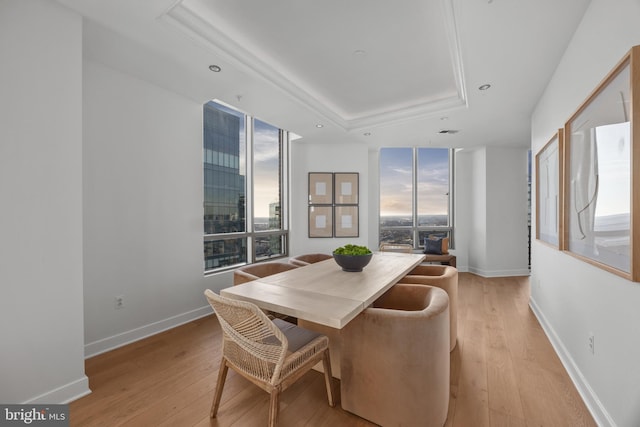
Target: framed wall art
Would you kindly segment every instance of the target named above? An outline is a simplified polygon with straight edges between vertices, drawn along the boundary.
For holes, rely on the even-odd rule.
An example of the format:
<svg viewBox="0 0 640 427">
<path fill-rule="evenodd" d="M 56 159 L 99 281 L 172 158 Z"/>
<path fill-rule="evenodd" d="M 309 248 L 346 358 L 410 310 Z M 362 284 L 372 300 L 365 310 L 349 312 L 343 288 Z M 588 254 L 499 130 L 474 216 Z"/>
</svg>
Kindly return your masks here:
<svg viewBox="0 0 640 427">
<path fill-rule="evenodd" d="M 359 196 L 359 174 L 353 172 L 349 173 L 337 172 L 308 172 L 308 204 L 309 208 L 308 221 L 308 232 L 310 238 L 319 237 L 359 237 L 359 212 L 358 208 Z"/>
<path fill-rule="evenodd" d="M 536 238 L 559 249 L 560 241 L 562 222 L 562 202 L 561 197 L 563 153 L 563 129 L 560 129 L 553 137 L 540 151 L 535 157 L 536 177 Z"/>
<path fill-rule="evenodd" d="M 334 176 L 335 188 L 334 190 L 335 204 L 347 204 L 356 205 L 359 203 L 358 199 L 359 187 L 359 173 L 335 173 Z"/>
<path fill-rule="evenodd" d="M 335 237 L 359 237 L 358 206 L 335 206 Z"/>
<path fill-rule="evenodd" d="M 640 47 L 634 47 L 618 64 L 566 123 L 564 132 L 565 156 L 564 214 L 565 226 L 561 246 L 570 253 L 590 263 L 634 281 L 640 280 L 640 267 L 638 262 L 640 245 L 640 191 L 632 191 L 632 183 L 640 183 L 640 150 L 632 150 L 633 144 L 640 144 L 640 87 Z"/>
<path fill-rule="evenodd" d="M 310 172 L 308 179 L 309 190 L 308 193 L 308 204 L 333 204 L 333 173 L 322 173 Z"/>
<path fill-rule="evenodd" d="M 333 237 L 333 206 L 322 206 L 312 205 L 309 206 L 308 219 L 308 233 L 309 237 L 322 237 L 327 238 Z"/>
</svg>

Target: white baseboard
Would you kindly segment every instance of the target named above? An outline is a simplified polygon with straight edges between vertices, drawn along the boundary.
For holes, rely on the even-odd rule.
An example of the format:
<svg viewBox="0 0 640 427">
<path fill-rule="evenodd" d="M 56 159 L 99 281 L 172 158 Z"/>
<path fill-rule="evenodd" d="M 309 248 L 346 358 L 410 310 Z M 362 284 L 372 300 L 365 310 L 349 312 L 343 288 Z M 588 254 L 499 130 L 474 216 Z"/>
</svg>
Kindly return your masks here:
<svg viewBox="0 0 640 427">
<path fill-rule="evenodd" d="M 42 394 L 27 401 L 23 404 L 66 404 L 91 393 L 89 386 L 88 378 L 84 374 L 82 377 L 72 382 Z"/>
<path fill-rule="evenodd" d="M 173 328 L 213 313 L 212 308 L 208 305 L 203 307 L 153 323 L 125 332 L 90 343 L 86 344 L 84 348 L 85 359 L 114 349 L 139 340 Z"/>
<path fill-rule="evenodd" d="M 530 276 L 530 269 L 499 270 L 486 270 L 470 266 L 468 268 L 468 272 L 484 277 L 490 278 L 493 277 L 503 277 L 526 276 Z"/>
<path fill-rule="evenodd" d="M 616 427 L 615 423 L 587 381 L 553 328 L 537 305 L 533 297 L 530 296 L 529 305 L 539 322 L 575 386 L 598 426 L 603 427 Z"/>
</svg>

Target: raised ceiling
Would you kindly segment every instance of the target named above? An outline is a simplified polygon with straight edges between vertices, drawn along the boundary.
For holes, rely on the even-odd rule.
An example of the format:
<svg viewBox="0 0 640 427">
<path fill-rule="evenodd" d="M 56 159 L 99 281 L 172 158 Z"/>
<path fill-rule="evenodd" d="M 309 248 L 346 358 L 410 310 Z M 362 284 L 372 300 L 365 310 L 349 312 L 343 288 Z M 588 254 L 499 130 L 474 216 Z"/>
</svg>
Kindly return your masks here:
<svg viewBox="0 0 640 427">
<path fill-rule="evenodd" d="M 446 108 L 465 105 L 464 91 L 452 5 L 449 1 L 395 2 L 383 1 L 349 1 L 333 0 L 320 2 L 278 1 L 273 2 L 206 0 L 184 0 L 166 13 L 186 33 L 192 31 L 226 53 L 232 62 L 246 65 L 288 93 L 324 113 L 342 127 L 348 130 L 368 124 L 382 124 L 410 114 L 426 114 Z"/>
<path fill-rule="evenodd" d="M 396 3 L 384 0 L 269 0 L 148 0 L 143 2 L 126 0 L 58 0 L 85 16 L 85 55 L 200 101 L 217 98 L 312 141 L 339 142 L 357 140 L 374 146 L 397 145 L 427 145 L 449 147 L 470 147 L 478 145 L 529 146 L 531 113 L 587 7 L 590 0 L 404 0 Z M 221 73 L 210 73 L 209 64 L 221 65 Z M 478 86 L 491 83 L 491 89 L 479 92 Z M 439 132 L 447 129 L 459 131 L 448 134 Z"/>
</svg>

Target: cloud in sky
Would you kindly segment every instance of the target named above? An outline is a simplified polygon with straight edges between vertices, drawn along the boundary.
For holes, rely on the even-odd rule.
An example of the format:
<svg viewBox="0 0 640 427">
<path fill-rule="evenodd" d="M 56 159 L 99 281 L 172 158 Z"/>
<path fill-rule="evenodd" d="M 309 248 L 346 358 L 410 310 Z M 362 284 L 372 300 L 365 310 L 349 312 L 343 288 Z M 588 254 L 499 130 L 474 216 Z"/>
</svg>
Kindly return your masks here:
<svg viewBox="0 0 640 427">
<path fill-rule="evenodd" d="M 390 148 L 381 150 L 380 161 L 380 216 L 410 216 L 412 211 L 412 188 L 413 150 L 409 148 Z M 448 149 L 419 149 L 417 174 L 418 180 L 417 193 L 419 215 L 433 214 L 446 214 L 448 210 L 449 172 Z"/>
<path fill-rule="evenodd" d="M 269 217 L 269 205 L 275 202 L 279 202 L 279 172 L 280 152 L 279 129 L 256 119 L 254 123 L 253 159 L 254 163 L 254 211 L 256 217 Z"/>
<path fill-rule="evenodd" d="M 627 214 L 631 212 L 630 198 L 631 190 L 630 169 L 631 131 L 629 122 L 596 127 L 597 155 L 597 165 L 599 173 L 599 189 L 596 202 L 596 216 Z"/>
</svg>

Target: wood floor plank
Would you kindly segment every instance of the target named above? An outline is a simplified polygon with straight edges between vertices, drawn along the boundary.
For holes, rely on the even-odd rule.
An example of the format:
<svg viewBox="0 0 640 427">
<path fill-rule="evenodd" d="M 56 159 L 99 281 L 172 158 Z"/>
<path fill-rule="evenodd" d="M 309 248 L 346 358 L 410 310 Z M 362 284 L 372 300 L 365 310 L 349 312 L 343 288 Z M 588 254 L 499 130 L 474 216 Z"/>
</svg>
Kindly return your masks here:
<svg viewBox="0 0 640 427">
<path fill-rule="evenodd" d="M 454 427 L 463 427 L 472 425 L 478 427 L 489 426 L 487 375 L 487 368 L 485 346 L 485 329 L 483 321 L 471 320 L 467 319 L 465 332 L 462 338 L 463 344 L 463 356 L 461 361 L 460 374 L 453 424 Z"/>
<path fill-rule="evenodd" d="M 492 427 L 527 427 L 526 423 L 523 418 L 518 418 L 513 416 L 507 415 L 498 411 L 490 410 L 490 419 Z"/>
<path fill-rule="evenodd" d="M 506 340 L 504 323 L 514 321 L 508 316 L 508 312 L 504 310 L 505 304 L 501 297 L 505 292 L 496 287 L 489 289 L 487 300 L 490 303 L 485 305 L 486 348 L 487 358 L 487 379 L 489 403 L 489 409 L 520 419 L 524 419 L 520 397 L 510 352 Z"/>
<path fill-rule="evenodd" d="M 527 277 L 485 278 L 467 273 L 459 273 L 458 343 L 451 355 L 450 398 L 446 427 L 469 427 L 596 426 L 592 418 L 529 306 L 529 283 Z M 240 427 L 265 426 L 268 417 L 269 395 L 230 370 L 225 386 L 217 419 L 209 419 L 209 412 L 216 382 L 221 348 L 221 330 L 215 316 L 209 316 L 86 360 L 84 367 L 93 393 L 70 404 L 70 425 L 83 427 L 198 426 Z M 280 426 L 338 427 L 343 426 L 369 427 L 375 425 L 341 409 L 339 402 L 334 408 L 329 407 L 322 373 L 311 371 L 281 395 Z M 339 381 L 334 386 L 339 392 Z"/>
<path fill-rule="evenodd" d="M 521 399 L 514 370 L 510 360 L 504 365 L 492 363 L 487 363 L 487 384 L 489 409 L 501 412 L 501 413 L 521 419 L 523 419 L 524 415 L 521 403 Z"/>
</svg>

